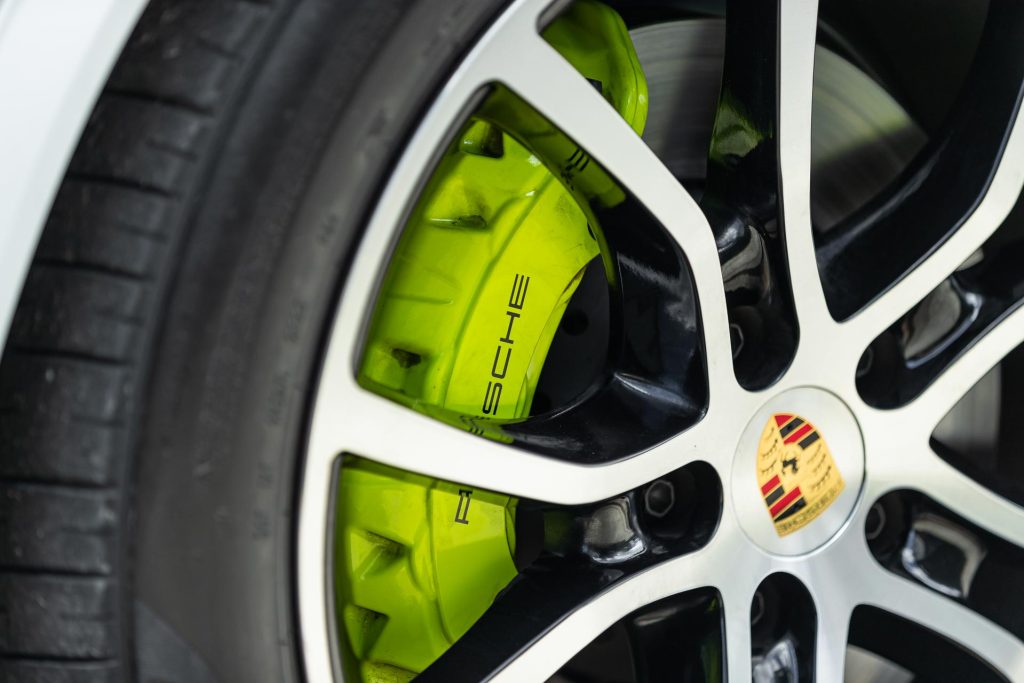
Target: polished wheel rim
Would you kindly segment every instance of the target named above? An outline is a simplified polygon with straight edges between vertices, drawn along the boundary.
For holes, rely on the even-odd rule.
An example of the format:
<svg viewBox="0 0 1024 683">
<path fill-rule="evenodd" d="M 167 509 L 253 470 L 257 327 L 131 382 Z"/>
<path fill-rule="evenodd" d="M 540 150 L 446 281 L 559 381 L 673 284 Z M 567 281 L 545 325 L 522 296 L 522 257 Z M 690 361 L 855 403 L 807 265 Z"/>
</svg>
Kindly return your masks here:
<svg viewBox="0 0 1024 683">
<path fill-rule="evenodd" d="M 894 490 L 916 489 L 983 530 L 1024 547 L 1024 511 L 963 474 L 937 455 L 929 439 L 940 421 L 987 371 L 1024 339 L 1024 311 L 1010 308 L 947 359 L 910 400 L 883 408 L 866 402 L 856 380 L 867 348 L 965 263 L 1003 222 L 1019 197 L 1024 176 L 1024 132 L 1013 124 L 976 206 L 892 283 L 837 321 L 825 291 L 835 287 L 812 230 L 810 209 L 812 90 L 817 24 L 816 2 L 783 0 L 761 39 L 726 53 L 727 66 L 760 50 L 772 55 L 773 87 L 752 103 L 776 123 L 778 199 L 782 276 L 799 330 L 798 341 L 770 379 L 745 381 L 734 367 L 735 332 L 713 223 L 671 172 L 589 84 L 538 34 L 538 26 L 553 14 L 549 0 L 517 0 L 495 21 L 440 93 L 409 142 L 369 222 L 347 279 L 330 335 L 313 416 L 301 488 L 298 548 L 298 599 L 306 672 L 311 680 L 340 679 L 330 560 L 333 485 L 340 454 L 353 453 L 402 469 L 550 504 L 595 504 L 644 487 L 693 462 L 707 463 L 723 484 L 722 514 L 711 538 L 697 549 L 646 565 L 559 607 L 551 622 L 513 629 L 526 645 L 467 668 L 510 681 L 545 680 L 610 626 L 641 607 L 693 589 L 716 589 L 723 609 L 726 671 L 740 679 L 752 671 L 751 612 L 763 580 L 780 572 L 793 576 L 807 589 L 815 612 L 812 665 L 817 681 L 842 681 L 851 615 L 858 605 L 875 606 L 919 624 L 974 653 L 1011 680 L 1024 679 L 1024 649 L 1016 636 L 964 605 L 884 568 L 872 553 L 867 536 L 879 522 L 873 503 Z M 709 396 L 702 417 L 685 431 L 638 453 L 625 452 L 611 462 L 588 464 L 492 441 L 453 428 L 368 391 L 356 381 L 361 348 L 382 273 L 410 207 L 444 143 L 490 84 L 504 84 L 579 144 L 620 182 L 677 243 L 688 263 L 696 295 Z M 836 519 L 823 523 L 833 506 L 792 535 L 811 534 L 815 538 L 786 545 L 770 534 L 772 525 L 754 478 L 758 436 L 768 419 L 798 413 L 837 450 L 846 487 L 834 507 Z M 457 661 L 459 645 L 445 656 Z M 726 20 L 744 24 L 739 12 Z M 736 92 L 755 97 L 738 83 Z"/>
</svg>

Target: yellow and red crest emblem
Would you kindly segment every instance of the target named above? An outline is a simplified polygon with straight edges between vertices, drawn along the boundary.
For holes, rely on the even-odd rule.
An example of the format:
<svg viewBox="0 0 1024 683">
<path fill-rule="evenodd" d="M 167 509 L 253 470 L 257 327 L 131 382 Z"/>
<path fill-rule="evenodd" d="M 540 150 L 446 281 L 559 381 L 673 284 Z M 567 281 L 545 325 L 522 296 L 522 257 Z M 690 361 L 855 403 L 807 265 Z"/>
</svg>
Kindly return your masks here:
<svg viewBox="0 0 1024 683">
<path fill-rule="evenodd" d="M 759 443 L 757 463 L 757 478 L 761 493 L 778 535 L 785 536 L 804 527 L 825 511 L 838 497 L 844 487 L 844 482 L 824 438 L 810 422 L 796 415 L 779 413 L 772 416 L 765 426 Z"/>
</svg>

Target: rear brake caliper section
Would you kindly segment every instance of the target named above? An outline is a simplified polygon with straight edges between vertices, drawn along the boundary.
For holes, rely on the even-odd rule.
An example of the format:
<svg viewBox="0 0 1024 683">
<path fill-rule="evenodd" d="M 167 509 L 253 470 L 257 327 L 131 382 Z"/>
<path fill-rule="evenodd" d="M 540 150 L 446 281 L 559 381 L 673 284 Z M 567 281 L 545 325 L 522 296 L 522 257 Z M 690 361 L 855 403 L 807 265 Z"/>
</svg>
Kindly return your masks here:
<svg viewBox="0 0 1024 683">
<path fill-rule="evenodd" d="M 338 616 L 348 639 L 348 652 L 360 663 L 357 676 L 354 662 L 347 662 L 346 679 L 378 682 L 406 680 L 424 669 L 472 625 L 497 593 L 514 575 L 514 501 L 510 497 L 443 482 L 352 457 L 344 461 L 337 494 L 339 527 L 336 566 L 338 585 Z"/>
<path fill-rule="evenodd" d="M 583 186 L 587 195 L 608 206 L 622 199 L 619 188 L 564 136 L 532 135 L 541 118 L 517 99 L 497 93 L 475 114 L 450 144 L 411 215 L 383 282 L 358 377 L 364 387 L 445 421 L 494 438 L 504 438 L 491 426 L 528 417 L 540 372 L 561 317 L 587 266 L 600 252 L 598 238 L 574 196 Z M 515 499 L 407 473 L 355 458 L 346 458 L 339 481 L 336 573 L 338 614 L 345 633 L 346 675 L 368 681 L 406 680 L 427 667 L 472 625 L 517 571 L 513 562 Z M 638 133 L 646 118 L 646 83 L 624 23 L 612 9 L 586 0 L 575 4 L 545 31 L 545 38 L 601 92 Z M 557 176 L 534 154 L 563 161 L 565 168 Z M 505 131 L 517 129 L 521 142 Z"/>
</svg>

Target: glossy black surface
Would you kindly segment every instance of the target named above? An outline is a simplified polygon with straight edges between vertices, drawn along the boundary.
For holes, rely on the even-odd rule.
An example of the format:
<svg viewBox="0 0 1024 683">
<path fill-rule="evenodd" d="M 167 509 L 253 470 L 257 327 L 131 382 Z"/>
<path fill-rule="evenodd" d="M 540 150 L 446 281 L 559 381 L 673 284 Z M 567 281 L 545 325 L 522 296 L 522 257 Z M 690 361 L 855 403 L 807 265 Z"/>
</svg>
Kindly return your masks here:
<svg viewBox="0 0 1024 683">
<path fill-rule="evenodd" d="M 966 606 L 999 625 L 1019 638 L 1024 637 L 1024 596 L 1019 589 L 1024 583 L 1024 550 L 980 528 L 936 503 L 923 494 L 912 491 L 894 491 L 877 502 L 882 509 L 884 522 L 877 534 L 872 530 L 869 546 L 876 559 L 886 568 Z M 943 533 L 935 533 L 935 528 L 941 528 Z"/>
<path fill-rule="evenodd" d="M 690 495 L 675 502 L 680 509 L 670 533 L 662 533 L 644 508 L 645 487 L 597 504 L 568 508 L 521 501 L 517 509 L 517 543 L 524 542 L 535 548 L 536 558 L 516 558 L 524 567 L 470 630 L 416 679 L 421 681 L 488 680 L 527 647 L 578 608 L 612 586 L 657 563 L 698 549 L 709 540 L 719 521 L 722 502 L 721 487 L 713 468 L 704 463 L 695 463 L 668 475 L 667 479 Z M 633 648 L 657 648 L 657 639 L 666 637 L 663 629 L 632 629 Z M 652 666 L 657 672 L 659 665 L 654 661 L 637 666 Z M 674 618 L 681 615 L 681 609 L 673 611 Z M 646 644 L 636 640 L 650 637 Z"/>
<path fill-rule="evenodd" d="M 849 643 L 879 655 L 914 674 L 914 681 L 938 682 L 945 681 L 959 681 L 975 683 L 1008 683 L 1006 679 L 989 665 L 955 643 L 916 623 L 897 616 L 876 607 L 863 605 L 855 608 L 850 624 Z"/>
<path fill-rule="evenodd" d="M 664 599 L 638 610 L 624 620 L 630 638 L 636 680 L 651 683 L 676 683 L 715 681 L 717 672 L 725 670 L 723 628 L 720 596 L 712 589 L 703 589 Z"/>
<path fill-rule="evenodd" d="M 741 384 L 749 389 L 761 389 L 773 383 L 790 364 L 797 345 L 798 330 L 786 264 L 779 202 L 777 32 L 778 4 L 772 1 L 732 0 L 726 4 L 726 48 L 721 90 L 709 152 L 707 178 L 701 206 L 713 229 L 722 266 L 730 322 L 733 328 L 734 371 Z"/>
<path fill-rule="evenodd" d="M 754 666 L 762 676 L 778 683 L 796 683 L 800 681 L 814 680 L 815 642 L 817 619 L 814 601 L 804 585 L 791 574 L 777 573 L 766 577 L 758 587 L 751 605 L 751 653 Z"/>
<path fill-rule="evenodd" d="M 577 290 L 570 299 L 548 351 L 537 385 L 531 410 L 532 415 L 546 414 L 559 407 L 571 405 L 602 379 L 607 363 L 611 335 L 610 326 L 610 294 L 601 258 L 595 258 L 586 267 Z"/>
<path fill-rule="evenodd" d="M 968 218 L 987 189 L 1006 142 L 1024 85 L 1024 53 L 1019 49 L 1024 23 L 1024 6 L 1014 0 L 992 0 L 980 44 L 965 85 L 946 122 L 911 167 L 894 184 L 893 188 L 816 240 L 818 262 L 829 308 L 836 319 L 847 319 L 897 281 L 949 237 Z"/>
<path fill-rule="evenodd" d="M 997 403 L 989 409 L 995 412 L 995 429 L 992 433 L 973 435 L 966 439 L 961 437 L 962 431 L 951 435 L 933 436 L 931 445 L 938 455 L 965 474 L 989 489 L 1018 504 L 1024 506 L 1024 446 L 1024 423 L 1019 418 L 1024 412 L 1024 346 L 1019 346 L 1000 363 L 996 371 L 999 377 Z M 950 442 L 943 442 L 942 438 L 954 437 Z M 978 391 L 986 391 L 985 387 L 978 387 Z"/>
<path fill-rule="evenodd" d="M 708 588 L 691 591 L 663 599 L 635 611 L 607 630 L 558 671 L 559 680 L 569 683 L 693 683 L 721 680 L 719 673 L 724 669 L 721 599 L 716 590 Z"/>
<path fill-rule="evenodd" d="M 482 103 L 477 116 L 494 122 L 529 148 L 572 193 L 587 215 L 600 245 L 608 290 L 607 357 L 591 385 L 566 405 L 553 404 L 548 412 L 518 422 L 482 424 L 485 434 L 489 427 L 498 436 L 540 453 L 584 463 L 600 463 L 627 457 L 663 441 L 693 425 L 705 412 L 708 394 L 701 330 L 691 273 L 677 244 L 643 207 L 623 189 L 608 191 L 617 185 L 595 160 L 588 161 L 585 172 L 567 172 L 565 150 L 572 150 L 573 158 L 582 153 L 576 145 L 537 113 L 522 114 L 527 106 L 508 90 L 499 87 Z M 545 375 L 559 371 L 549 363 Z"/>
<path fill-rule="evenodd" d="M 607 363 L 601 379 L 575 403 L 522 422 L 505 425 L 503 431 L 519 443 L 540 452 L 586 462 L 601 462 L 628 456 L 675 435 L 695 423 L 706 409 L 707 391 L 702 345 L 689 271 L 677 246 L 630 197 L 621 206 L 595 211 L 618 279 L 611 287 L 610 336 Z"/>
<path fill-rule="evenodd" d="M 519 575 L 497 598 L 481 619 L 444 654 L 416 678 L 420 682 L 485 681 L 492 677 L 527 647 L 578 607 L 630 573 L 630 568 L 606 568 L 550 557 L 538 561 Z"/>
<path fill-rule="evenodd" d="M 874 341 L 863 357 L 857 382 L 860 393 L 869 404 L 885 408 L 897 407 L 915 398 L 972 345 L 1024 302 L 1024 212 L 1024 200 L 1019 202 L 999 231 L 982 246 L 981 260 L 956 272 Z"/>
</svg>

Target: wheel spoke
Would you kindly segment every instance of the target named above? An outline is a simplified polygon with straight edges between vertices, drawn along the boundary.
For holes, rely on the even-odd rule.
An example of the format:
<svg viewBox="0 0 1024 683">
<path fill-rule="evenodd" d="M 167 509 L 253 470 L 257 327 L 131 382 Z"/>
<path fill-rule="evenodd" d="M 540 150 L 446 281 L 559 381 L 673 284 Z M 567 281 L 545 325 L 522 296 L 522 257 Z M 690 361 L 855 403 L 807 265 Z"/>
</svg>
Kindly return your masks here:
<svg viewBox="0 0 1024 683">
<path fill-rule="evenodd" d="M 753 586 L 749 591 L 735 590 L 723 595 L 725 634 L 726 669 L 728 680 L 744 680 L 750 676 L 752 671 L 751 630 L 750 620 L 751 614 L 750 604 L 754 594 Z"/>
<path fill-rule="evenodd" d="M 862 540 L 855 535 L 847 534 L 825 549 L 819 556 L 816 566 L 800 565 L 793 568 L 793 572 L 812 592 L 816 614 L 814 653 L 815 681 L 836 681 L 843 680 L 849 625 L 854 605 L 859 599 L 865 566 L 873 563 Z M 851 528 L 858 524 L 856 517 L 851 523 Z"/>
<path fill-rule="evenodd" d="M 1024 547 L 1024 509 L 992 492 L 940 458 L 921 435 L 902 437 L 899 432 L 901 421 L 897 419 L 890 423 L 891 429 L 884 433 L 892 438 L 883 443 L 868 444 L 869 461 L 868 468 L 872 474 L 873 498 L 888 490 L 903 488 L 915 489 L 925 493 L 937 502 L 982 528 L 1020 547 Z"/>
<path fill-rule="evenodd" d="M 826 594 L 816 601 L 817 615 L 817 626 L 815 644 L 815 657 L 814 668 L 816 681 L 843 681 L 847 644 L 847 636 L 850 618 L 852 611 L 844 602 Z"/>
<path fill-rule="evenodd" d="M 922 458 L 930 463 L 925 467 L 918 467 L 915 476 L 921 489 L 941 504 L 961 515 L 975 524 L 1012 543 L 1024 548 L 1024 508 L 1001 497 L 984 487 L 941 459 L 930 448 Z"/>
<path fill-rule="evenodd" d="M 834 324 L 826 306 L 814 248 L 810 209 L 811 138 L 813 75 L 817 26 L 817 0 L 781 0 L 779 8 L 779 96 L 779 161 L 781 210 L 788 264 L 793 291 L 800 294 L 794 298 L 800 325 L 821 331 L 823 337 L 828 335 L 824 330 Z"/>
<path fill-rule="evenodd" d="M 713 549 L 724 562 L 718 566 L 715 583 L 722 596 L 724 621 L 726 680 L 746 680 L 752 673 L 751 605 L 758 585 L 771 570 L 770 562 L 766 556 L 744 541 L 743 533 L 736 525 L 734 517 L 726 516 L 722 521 L 718 534 L 709 549 Z"/>
<path fill-rule="evenodd" d="M 865 401 L 877 407 L 894 408 L 910 403 L 944 372 L 959 361 L 975 345 L 1014 313 L 1024 302 L 1019 273 L 1020 246 L 998 247 L 983 247 L 984 257 L 977 263 L 954 274 L 874 341 L 861 358 L 862 371 L 857 374 L 858 389 Z M 1003 344 L 1007 341 L 1005 330 L 995 335 Z M 982 355 L 998 349 L 999 343 L 981 351 Z M 976 360 L 986 360 L 975 355 Z"/>
<path fill-rule="evenodd" d="M 816 567 L 800 566 L 798 572 L 803 580 L 818 587 L 815 597 L 819 612 L 818 670 L 822 680 L 841 680 L 841 663 L 844 653 L 835 652 L 836 648 L 845 647 L 851 615 L 857 605 L 871 605 L 917 623 L 961 645 L 1016 680 L 1012 672 L 1019 672 L 1024 662 L 1019 656 L 1021 645 L 1019 640 L 996 624 L 964 605 L 896 574 L 879 564 L 868 549 L 864 536 L 852 532 L 824 550 Z M 874 500 L 887 486 L 874 481 L 864 495 Z M 821 661 L 823 644 L 822 638 L 829 638 L 833 652 L 829 661 Z M 865 510 L 861 511 L 851 522 L 851 529 L 863 529 Z M 914 471 L 914 465 L 907 465 L 908 472 Z"/>
<path fill-rule="evenodd" d="M 915 583 L 894 575 L 876 564 L 869 569 L 870 577 L 864 584 L 870 587 L 870 595 L 865 596 L 863 603 L 875 606 L 922 625 L 934 631 L 974 653 L 1007 676 L 1009 680 L 1021 680 L 1024 675 L 1024 657 L 1020 656 L 1024 644 L 1006 631 L 963 605 L 931 591 Z"/>
<path fill-rule="evenodd" d="M 351 453 L 420 474 L 540 501 L 564 504 L 578 504 L 602 500 L 654 480 L 691 461 L 707 460 L 721 469 L 727 460 L 716 437 L 729 428 L 729 417 L 726 405 L 717 406 L 688 431 L 631 458 L 603 465 L 590 465 L 532 453 L 520 447 L 495 441 L 446 424 L 356 386 L 348 366 L 332 367 L 330 359 L 324 371 L 318 408 L 311 437 L 307 467 L 318 476 L 329 470 L 338 454 Z"/>
<path fill-rule="evenodd" d="M 1024 186 L 1024 126 L 1016 125 L 1007 145 L 1006 152 L 987 193 L 975 211 L 959 230 L 930 256 L 860 313 L 843 324 L 843 334 L 853 334 L 858 346 L 865 346 L 937 287 L 974 254 L 1002 224 L 1015 204 Z"/>
<path fill-rule="evenodd" d="M 731 324 L 744 341 L 735 351 L 735 372 L 744 386 L 756 390 L 775 382 L 788 366 L 797 350 L 798 328 L 831 324 L 817 271 L 810 219 L 810 126 L 817 2 L 792 1 L 763 3 L 729 2 L 726 8 L 726 49 L 721 90 L 709 155 L 706 190 L 701 202 L 715 235 L 725 283 Z M 793 293 L 799 289 L 798 302 Z"/>
</svg>

